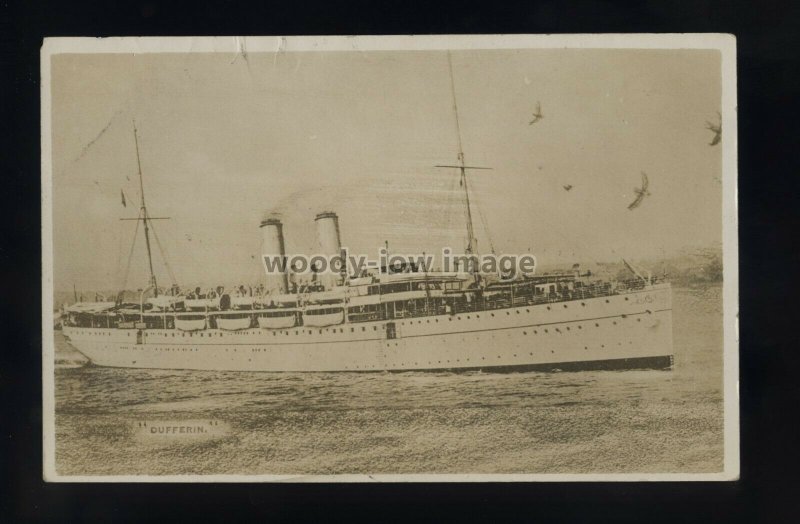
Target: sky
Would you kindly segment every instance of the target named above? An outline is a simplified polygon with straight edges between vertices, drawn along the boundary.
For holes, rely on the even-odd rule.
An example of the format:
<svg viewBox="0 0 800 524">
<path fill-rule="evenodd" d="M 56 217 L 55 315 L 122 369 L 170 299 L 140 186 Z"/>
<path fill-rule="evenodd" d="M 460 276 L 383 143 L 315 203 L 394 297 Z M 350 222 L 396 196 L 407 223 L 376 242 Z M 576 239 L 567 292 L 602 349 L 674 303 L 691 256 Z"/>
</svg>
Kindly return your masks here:
<svg viewBox="0 0 800 524">
<path fill-rule="evenodd" d="M 146 286 L 148 274 L 142 230 L 138 231 L 130 268 L 125 277 L 136 222 L 118 219 L 137 216 L 140 199 L 133 121 L 138 129 L 140 160 L 149 215 L 171 218 L 155 222 L 154 259 L 159 283 L 170 283 L 170 271 L 181 286 L 256 283 L 263 278 L 259 221 L 266 215 L 282 218 L 288 253 L 310 253 L 314 246 L 314 215 L 327 209 L 338 213 L 343 244 L 352 251 L 372 255 L 388 240 L 391 253 L 441 253 L 442 246 L 464 249 L 466 232 L 458 171 L 434 166 L 455 163 L 458 150 L 447 56 L 443 51 L 142 54 L 64 54 L 52 56 L 52 124 L 54 272 L 55 290 L 135 288 Z M 717 245 L 721 242 L 721 147 L 711 147 L 706 121 L 717 122 L 721 93 L 720 53 L 712 50 L 519 49 L 451 52 L 463 150 L 468 164 L 493 168 L 467 174 L 479 252 L 534 253 L 541 266 L 669 256 L 687 248 Z M 644 170 L 649 176 L 651 193 L 636 210 L 627 210 Z M 528 125 L 538 101 L 545 118 Z M 159 243 L 170 265 L 164 266 Z"/>
</svg>

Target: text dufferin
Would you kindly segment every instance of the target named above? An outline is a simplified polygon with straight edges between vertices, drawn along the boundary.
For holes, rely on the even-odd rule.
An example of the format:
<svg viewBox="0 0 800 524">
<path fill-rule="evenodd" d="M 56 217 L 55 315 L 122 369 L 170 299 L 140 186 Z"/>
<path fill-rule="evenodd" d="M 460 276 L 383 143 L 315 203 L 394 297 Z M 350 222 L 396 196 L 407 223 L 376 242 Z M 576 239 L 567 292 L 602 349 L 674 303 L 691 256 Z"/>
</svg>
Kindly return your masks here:
<svg viewBox="0 0 800 524">
<path fill-rule="evenodd" d="M 208 432 L 206 428 L 202 426 L 152 426 L 148 431 L 152 434 L 200 434 Z"/>
</svg>

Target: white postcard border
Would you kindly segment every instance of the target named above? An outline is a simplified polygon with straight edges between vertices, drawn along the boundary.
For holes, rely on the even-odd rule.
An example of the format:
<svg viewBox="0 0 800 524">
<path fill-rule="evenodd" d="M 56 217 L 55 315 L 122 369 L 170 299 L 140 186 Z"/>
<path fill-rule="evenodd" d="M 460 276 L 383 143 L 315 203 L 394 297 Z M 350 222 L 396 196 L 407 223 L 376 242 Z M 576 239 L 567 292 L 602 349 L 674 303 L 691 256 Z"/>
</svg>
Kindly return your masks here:
<svg viewBox="0 0 800 524">
<path fill-rule="evenodd" d="M 738 479 L 740 470 L 739 405 L 738 203 L 736 38 L 728 34 L 585 34 L 581 35 L 444 35 L 269 37 L 176 37 L 46 38 L 41 49 L 41 158 L 42 280 L 42 311 L 43 477 L 46 482 L 544 482 L 722 481 Z M 724 338 L 724 471 L 716 473 L 544 474 L 405 474 L 279 475 L 91 475 L 80 476 L 58 475 L 55 466 L 55 394 L 53 318 L 53 275 L 51 62 L 52 56 L 69 53 L 208 53 L 342 51 L 512 49 L 517 48 L 680 49 L 716 49 L 722 53 L 722 88 L 721 115 L 725 125 L 722 132 L 723 162 L 723 322 Z"/>
</svg>

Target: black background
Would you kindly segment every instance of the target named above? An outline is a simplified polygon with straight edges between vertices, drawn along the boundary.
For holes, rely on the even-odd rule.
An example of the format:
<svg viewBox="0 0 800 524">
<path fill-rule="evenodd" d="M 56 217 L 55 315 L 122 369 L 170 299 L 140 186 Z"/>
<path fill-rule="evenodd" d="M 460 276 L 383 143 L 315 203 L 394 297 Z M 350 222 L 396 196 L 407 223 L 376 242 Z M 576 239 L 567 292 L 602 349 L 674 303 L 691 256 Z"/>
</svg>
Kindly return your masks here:
<svg viewBox="0 0 800 524">
<path fill-rule="evenodd" d="M 235 521 L 253 515 L 269 521 L 352 519 L 382 521 L 403 518 L 550 521 L 743 521 L 800 521 L 798 479 L 798 353 L 796 287 L 793 277 L 800 265 L 796 243 L 800 230 L 796 212 L 800 195 L 796 100 L 800 94 L 797 32 L 798 2 L 695 1 L 691 2 L 624 1 L 460 2 L 233 2 L 4 2 L 0 3 L 3 151 L 0 168 L 4 221 L 0 258 L 1 348 L 0 385 L 3 402 L 0 436 L 5 448 L 0 456 L 4 485 L 0 498 L 0 520 L 138 520 L 150 518 Z M 741 367 L 742 479 L 734 483 L 643 483 L 347 485 L 284 485 L 46 484 L 42 482 L 41 426 L 40 125 L 39 47 L 45 36 L 118 36 L 515 33 L 597 33 L 602 32 L 723 32 L 737 35 L 739 91 Z"/>
</svg>

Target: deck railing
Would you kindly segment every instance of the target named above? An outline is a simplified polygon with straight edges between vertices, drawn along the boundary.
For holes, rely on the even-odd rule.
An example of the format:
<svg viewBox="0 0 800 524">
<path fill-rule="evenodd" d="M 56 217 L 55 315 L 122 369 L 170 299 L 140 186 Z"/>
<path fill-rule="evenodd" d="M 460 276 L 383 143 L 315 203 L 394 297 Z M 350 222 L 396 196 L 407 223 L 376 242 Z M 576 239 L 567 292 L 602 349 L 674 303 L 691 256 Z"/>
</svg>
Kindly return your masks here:
<svg viewBox="0 0 800 524">
<path fill-rule="evenodd" d="M 625 294 L 641 290 L 665 280 L 654 276 L 648 282 L 640 278 L 621 281 L 599 281 L 569 289 L 566 285 L 551 293 L 538 292 L 534 282 L 521 282 L 499 288 L 471 291 L 471 297 L 469 301 L 464 293 L 450 298 L 439 298 L 418 307 L 398 309 L 388 316 L 383 309 L 367 312 L 348 310 L 347 321 L 354 323 L 405 318 L 413 318 L 438 315 L 477 312 L 525 306 L 565 302 Z M 113 319 L 107 314 L 79 314 L 65 319 L 66 325 L 74 325 L 82 327 L 98 327 L 117 328 L 135 319 L 146 324 L 148 329 L 175 329 L 174 317 L 188 312 L 170 311 L 154 313 L 115 315 Z M 257 325 L 255 318 L 261 310 L 233 310 L 226 313 L 241 315 L 251 315 L 251 327 Z M 219 312 L 207 312 L 208 328 L 215 328 L 215 317 Z"/>
</svg>

